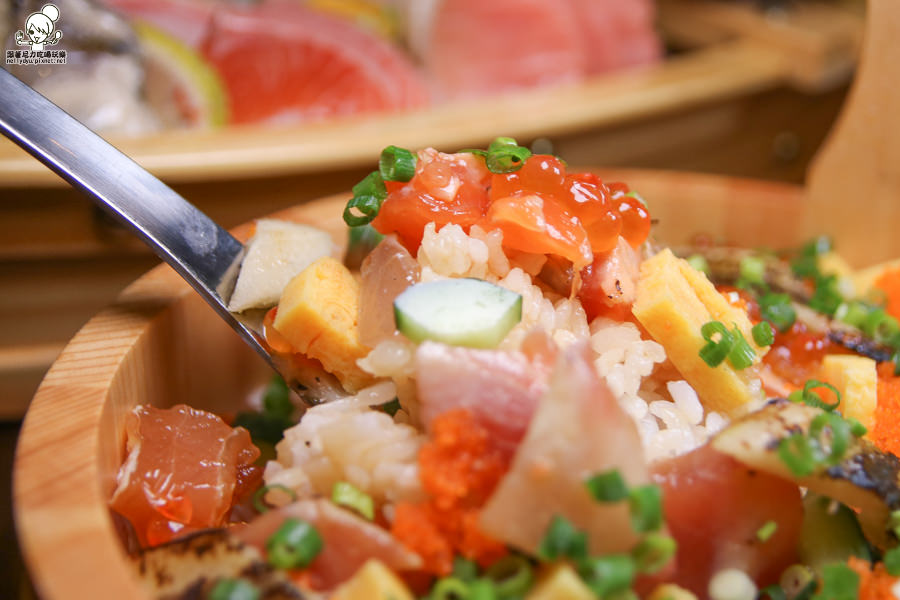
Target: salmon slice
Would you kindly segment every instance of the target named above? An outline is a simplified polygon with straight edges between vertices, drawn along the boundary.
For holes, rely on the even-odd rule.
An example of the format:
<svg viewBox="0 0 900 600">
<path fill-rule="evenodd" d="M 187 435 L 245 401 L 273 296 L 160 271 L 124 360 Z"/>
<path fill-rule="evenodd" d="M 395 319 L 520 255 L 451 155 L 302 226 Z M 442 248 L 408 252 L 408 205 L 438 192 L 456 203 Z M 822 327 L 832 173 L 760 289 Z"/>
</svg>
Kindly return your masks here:
<svg viewBox="0 0 900 600">
<path fill-rule="evenodd" d="M 142 546 L 154 546 L 189 532 L 224 525 L 234 504 L 260 480 L 261 472 L 253 464 L 261 452 L 252 444 L 248 431 L 242 428 L 232 428 L 214 414 L 178 405 L 169 409 L 161 409 L 150 406 L 138 406 L 128 416 L 126 424 L 126 447 L 128 455 L 117 476 L 117 486 L 110 503 L 112 508 L 130 521 Z"/>
<path fill-rule="evenodd" d="M 394 571 L 412 570 L 421 567 L 422 561 L 418 556 L 404 547 L 386 530 L 324 499 L 299 501 L 265 513 L 248 524 L 235 527 L 232 531 L 237 538 L 265 552 L 266 541 L 282 524 L 286 518 L 297 518 L 308 522 L 317 530 L 323 541 L 322 551 L 308 567 L 310 584 L 314 589 L 328 590 L 349 579 L 368 559 L 376 559 Z"/>
<path fill-rule="evenodd" d="M 457 347 L 433 342 L 424 342 L 417 348 L 415 356 L 415 378 L 422 420 L 428 431 L 435 418 L 451 410 L 460 408 L 468 410 L 475 420 L 489 432 L 498 449 L 510 456 L 524 436 L 541 396 L 547 388 L 550 367 L 537 360 L 532 360 L 525 353 Z"/>
<path fill-rule="evenodd" d="M 428 95 L 422 78 L 405 55 L 387 41 L 336 17 L 311 11 L 294 2 L 275 0 L 250 7 L 220 5 L 213 18 L 211 30 L 201 50 L 221 74 L 229 93 L 231 113 L 235 123 L 267 121 L 289 122 L 310 121 L 362 113 L 393 111 L 424 106 L 428 101 Z"/>
<path fill-rule="evenodd" d="M 437 5 L 427 24 L 428 35 L 413 35 L 414 48 L 417 39 L 422 38 L 419 54 L 432 80 L 438 99 L 472 97 L 539 86 L 579 81 L 585 73 L 586 64 L 579 27 L 569 6 L 564 2 L 547 2 L 543 0 L 444 0 Z"/>
<path fill-rule="evenodd" d="M 546 393 L 541 398 L 524 438 L 516 451 L 512 465 L 483 509 L 480 522 L 486 534 L 529 553 L 535 554 L 554 515 L 563 516 L 579 529 L 587 533 L 591 553 L 597 555 L 628 550 L 639 540 L 630 523 L 627 502 L 601 504 L 591 497 L 584 484 L 586 479 L 600 472 L 617 469 L 630 487 L 650 481 L 639 436 L 633 421 L 620 407 L 609 388 L 600 380 L 587 355 L 587 348 L 572 346 L 557 359 Z"/>
</svg>

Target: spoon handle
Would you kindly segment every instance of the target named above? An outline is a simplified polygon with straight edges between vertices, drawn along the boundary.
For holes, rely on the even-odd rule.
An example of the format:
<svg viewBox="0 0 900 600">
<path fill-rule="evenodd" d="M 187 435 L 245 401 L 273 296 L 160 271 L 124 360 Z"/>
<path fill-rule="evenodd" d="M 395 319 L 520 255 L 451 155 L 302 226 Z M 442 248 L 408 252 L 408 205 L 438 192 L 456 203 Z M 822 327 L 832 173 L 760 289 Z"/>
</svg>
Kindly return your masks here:
<svg viewBox="0 0 900 600">
<path fill-rule="evenodd" d="M 269 357 L 252 330 L 236 319 L 225 307 L 232 291 L 244 252 L 244 246 L 228 232 L 162 182 L 68 114 L 5 70 L 0 69 L 0 131 L 100 206 L 134 233 L 178 273 L 249 343 L 268 361 Z"/>
</svg>

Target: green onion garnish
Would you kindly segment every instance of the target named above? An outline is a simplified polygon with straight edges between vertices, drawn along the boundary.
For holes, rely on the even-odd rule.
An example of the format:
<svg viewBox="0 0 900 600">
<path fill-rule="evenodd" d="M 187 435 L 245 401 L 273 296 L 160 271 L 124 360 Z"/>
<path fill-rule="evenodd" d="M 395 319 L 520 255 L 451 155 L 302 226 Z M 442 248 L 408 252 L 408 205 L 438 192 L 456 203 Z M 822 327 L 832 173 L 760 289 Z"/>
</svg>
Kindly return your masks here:
<svg viewBox="0 0 900 600">
<path fill-rule="evenodd" d="M 438 580 L 432 588 L 431 594 L 428 596 L 429 600 L 459 600 L 469 598 L 469 584 L 456 577 L 448 576 Z"/>
<path fill-rule="evenodd" d="M 465 595 L 466 600 L 498 600 L 498 595 L 492 582 L 484 579 L 476 579 L 469 584 L 469 588 L 466 597 Z"/>
<path fill-rule="evenodd" d="M 733 330 L 734 341 L 731 349 L 728 354 L 728 359 L 732 366 L 738 370 L 747 368 L 752 365 L 756 357 L 756 353 L 736 325 Z"/>
<path fill-rule="evenodd" d="M 334 484 L 332 490 L 332 500 L 335 504 L 347 507 L 355 511 L 371 522 L 374 518 L 374 502 L 371 496 L 349 483 L 341 481 Z"/>
<path fill-rule="evenodd" d="M 489 146 L 485 158 L 485 162 L 489 171 L 500 174 L 509 173 L 519 170 L 527 159 L 531 156 L 531 151 L 527 148 L 518 145 L 513 138 L 505 137 L 497 137 Z"/>
<path fill-rule="evenodd" d="M 631 556 L 622 554 L 611 554 L 598 557 L 592 557 L 579 562 L 579 573 L 588 587 L 602 599 L 609 595 L 629 589 L 634 579 L 636 570 L 634 561 Z"/>
<path fill-rule="evenodd" d="M 778 331 L 784 332 L 791 328 L 796 320 L 796 312 L 791 302 L 790 296 L 786 294 L 767 293 L 763 295 L 759 301 L 760 311 L 762 318 L 773 324 Z"/>
<path fill-rule="evenodd" d="M 732 335 L 722 323 L 718 321 L 711 321 L 701 326 L 701 334 L 707 343 L 699 352 L 700 357 L 711 367 L 715 367 L 722 363 L 728 356 L 734 343 L 734 339 Z M 718 341 L 712 338 L 718 333 Z"/>
<path fill-rule="evenodd" d="M 781 440 L 778 447 L 778 456 L 785 464 L 794 476 L 801 477 L 811 474 L 815 469 L 817 465 L 816 456 L 809 439 L 804 435 L 800 433 L 795 433 L 788 437 Z"/>
<path fill-rule="evenodd" d="M 208 600 L 258 600 L 260 596 L 260 592 L 258 588 L 249 582 L 243 579 L 220 579 L 210 591 L 208 596 Z"/>
<path fill-rule="evenodd" d="M 386 413 L 393 418 L 396 414 L 402 407 L 398 398 L 396 397 L 389 402 L 379 405 L 375 405 L 371 408 L 376 408 L 381 411 Z"/>
<path fill-rule="evenodd" d="M 738 287 L 762 286 L 766 287 L 765 278 L 766 264 L 763 258 L 752 256 L 747 256 L 741 259 L 739 266 L 739 282 L 744 283 Z"/>
<path fill-rule="evenodd" d="M 760 596 L 768 596 L 770 600 L 787 600 L 787 596 L 783 588 L 778 584 L 772 584 L 766 587 L 765 587 L 760 590 Z"/>
<path fill-rule="evenodd" d="M 663 568 L 674 555 L 677 547 L 676 541 L 671 537 L 657 533 L 649 533 L 631 550 L 637 572 L 645 574 L 654 574 Z"/>
<path fill-rule="evenodd" d="M 756 345 L 762 347 L 771 345 L 774 341 L 774 330 L 771 324 L 766 321 L 762 321 L 756 324 L 751 330 L 752 336 Z"/>
<path fill-rule="evenodd" d="M 381 175 L 378 171 L 374 171 L 353 187 L 353 198 L 347 202 L 343 215 L 343 219 L 348 226 L 360 226 L 369 223 L 377 216 L 382 204 L 387 197 L 387 192 Z"/>
<path fill-rule="evenodd" d="M 815 278 L 815 289 L 813 294 L 808 303 L 810 307 L 819 312 L 830 316 L 834 315 L 838 308 L 843 303 L 843 299 L 837 285 L 837 278 L 833 275 L 827 276 L 819 276 Z"/>
<path fill-rule="evenodd" d="M 768 541 L 777 530 L 777 524 L 775 521 L 769 520 L 760 527 L 756 532 L 756 537 L 760 542 L 764 542 Z"/>
<path fill-rule="evenodd" d="M 485 573 L 485 578 L 491 581 L 494 585 L 494 589 L 499 598 L 519 598 L 524 597 L 526 592 L 530 589 L 534 579 L 533 568 L 529 561 L 521 555 L 511 554 L 501 559 L 489 567 Z"/>
<path fill-rule="evenodd" d="M 821 572 L 821 586 L 819 591 L 815 596 L 829 600 L 857 600 L 860 581 L 859 575 L 848 566 L 844 564 L 838 563 L 823 566 Z"/>
<path fill-rule="evenodd" d="M 813 379 L 809 379 L 805 383 L 802 391 L 798 390 L 793 392 L 789 395 L 789 400 L 793 402 L 799 402 L 828 411 L 833 411 L 839 406 L 841 399 L 840 393 L 835 387 L 828 383 Z M 824 401 L 820 395 L 813 390 L 819 388 L 823 388 L 831 391 L 836 399 L 834 403 L 830 404 Z"/>
<path fill-rule="evenodd" d="M 868 431 L 867 427 L 860 422 L 856 418 L 850 417 L 845 417 L 845 421 L 849 424 L 851 434 L 856 437 L 863 437 Z"/>
<path fill-rule="evenodd" d="M 303 520 L 295 518 L 287 518 L 281 526 L 266 542 L 266 547 L 269 563 L 276 568 L 289 569 L 303 568 L 309 565 L 321 551 L 323 546 L 323 541 L 317 530 L 309 523 Z"/>
<path fill-rule="evenodd" d="M 694 254 L 686 258 L 689 265 L 696 270 L 704 273 L 708 276 L 710 273 L 710 268 L 709 264 L 707 260 L 703 255 L 699 254 Z"/>
<path fill-rule="evenodd" d="M 415 169 L 417 160 L 416 155 L 406 149 L 391 145 L 384 148 L 380 156 L 379 165 L 379 172 L 383 180 L 388 181 L 396 181 L 405 182 L 410 181 L 415 174 Z"/>
<path fill-rule="evenodd" d="M 900 545 L 885 552 L 883 556 L 883 560 L 886 571 L 893 576 L 900 576 Z"/>
<path fill-rule="evenodd" d="M 819 461 L 832 465 L 837 464 L 843 457 L 851 441 L 851 433 L 849 423 L 836 413 L 826 412 L 815 417 L 810 424 L 809 436 L 811 441 L 815 441 L 813 448 L 814 453 L 819 452 Z M 823 455 L 822 450 L 826 445 L 830 446 L 829 454 Z"/>
<path fill-rule="evenodd" d="M 585 485 L 593 498 L 601 502 L 617 502 L 628 498 L 628 489 L 626 484 L 620 473 L 616 468 L 602 473 L 597 474 L 585 481 Z"/>
<path fill-rule="evenodd" d="M 653 483 L 632 488 L 629 492 L 629 505 L 632 527 L 636 532 L 646 532 L 658 530 L 662 525 L 662 495 L 661 488 Z"/>
<path fill-rule="evenodd" d="M 478 576 L 479 571 L 477 563 L 461 556 L 455 556 L 453 561 L 452 576 L 467 582 L 476 579 Z"/>
<path fill-rule="evenodd" d="M 890 360 L 894 365 L 894 376 L 900 376 L 900 351 L 897 351 L 892 355 Z"/>
<path fill-rule="evenodd" d="M 887 314 L 883 308 L 876 308 L 869 313 L 861 325 L 862 331 L 877 342 L 886 343 L 893 339 L 900 331 L 900 323 L 892 316 Z"/>
<path fill-rule="evenodd" d="M 836 310 L 834 316 L 837 319 L 852 326 L 860 328 L 863 324 L 873 308 L 862 301 L 854 300 L 842 303 Z"/>
<path fill-rule="evenodd" d="M 561 558 L 569 558 L 575 560 L 579 560 L 587 557 L 587 538 L 585 533 L 577 530 L 566 518 L 560 515 L 555 515 L 552 520 L 538 549 L 538 557 L 546 561 L 551 561 Z"/>
<path fill-rule="evenodd" d="M 270 485 L 264 486 L 255 492 L 252 498 L 252 503 L 255 509 L 261 514 L 267 512 L 276 505 L 266 504 L 265 498 L 270 491 L 277 491 L 282 492 L 288 495 L 291 501 L 293 501 L 297 499 L 296 493 L 291 489 L 281 484 Z"/>
</svg>

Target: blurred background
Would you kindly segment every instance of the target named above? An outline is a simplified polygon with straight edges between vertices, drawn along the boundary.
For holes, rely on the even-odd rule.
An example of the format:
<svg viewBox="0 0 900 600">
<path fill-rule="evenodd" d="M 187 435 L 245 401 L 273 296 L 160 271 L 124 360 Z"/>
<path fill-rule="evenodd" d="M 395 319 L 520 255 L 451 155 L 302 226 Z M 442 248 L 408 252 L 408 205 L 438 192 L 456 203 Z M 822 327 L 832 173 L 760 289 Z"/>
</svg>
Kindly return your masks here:
<svg viewBox="0 0 900 600">
<path fill-rule="evenodd" d="M 559 154 L 572 165 L 687 170 L 802 184 L 808 163 L 835 120 L 852 79 L 863 33 L 864 0 L 321 0 L 53 0 L 57 12 L 44 10 L 47 0 L 0 0 L 0 32 L 5 58 L 4 67 L 100 133 L 226 227 L 314 198 L 346 191 L 373 168 L 380 149 L 390 144 L 412 148 L 431 146 L 447 151 L 483 145 L 498 135 L 512 136 L 539 151 Z M 16 597 L 28 588 L 14 543 L 9 477 L 18 427 L 43 374 L 69 338 L 128 283 L 158 262 L 140 243 L 17 147 L 0 139 L 0 493 L 2 560 L 0 597 Z M 46 57 L 45 64 L 28 64 L 28 57 Z M 34 35 L 46 40 L 38 51 Z"/>
</svg>

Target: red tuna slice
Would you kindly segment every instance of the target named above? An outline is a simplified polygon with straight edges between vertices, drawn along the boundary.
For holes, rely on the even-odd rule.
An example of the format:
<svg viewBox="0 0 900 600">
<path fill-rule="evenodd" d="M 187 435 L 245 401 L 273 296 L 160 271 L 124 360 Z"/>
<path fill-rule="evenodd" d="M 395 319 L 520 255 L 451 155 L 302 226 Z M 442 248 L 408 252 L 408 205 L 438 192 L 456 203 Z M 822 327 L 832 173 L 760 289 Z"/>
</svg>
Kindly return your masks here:
<svg viewBox="0 0 900 600">
<path fill-rule="evenodd" d="M 513 352 L 455 347 L 433 342 L 424 342 L 417 348 L 415 358 L 415 376 L 422 421 L 428 429 L 435 418 L 453 409 L 463 408 L 469 411 L 477 422 L 487 430 L 500 450 L 511 454 L 524 436 L 540 397 L 548 386 L 549 367 L 521 352 Z"/>
<path fill-rule="evenodd" d="M 587 347 L 568 348 L 556 362 L 547 392 L 542 396 L 526 434 L 515 454 L 512 465 L 482 510 L 480 522 L 485 534 L 526 552 L 535 553 L 555 515 L 567 518 L 577 528 L 587 533 L 591 553 L 597 555 L 630 550 L 638 539 L 630 523 L 627 502 L 599 503 L 589 494 L 584 481 L 596 473 L 617 469 L 630 487 L 650 481 L 635 423 L 621 408 L 610 390 L 599 378 L 586 354 Z"/>
<path fill-rule="evenodd" d="M 323 541 L 322 551 L 308 567 L 310 585 L 316 590 L 329 590 L 353 576 L 368 559 L 376 559 L 395 571 L 413 570 L 422 567 L 421 559 L 403 546 L 386 530 L 324 499 L 300 501 L 263 514 L 248 524 L 234 527 L 232 531 L 241 540 L 256 547 L 265 552 L 266 541 L 282 524 L 286 518 L 297 518 L 308 522 L 318 531 Z"/>
<path fill-rule="evenodd" d="M 178 405 L 169 409 L 160 409 L 150 406 L 138 406 L 127 418 L 126 427 L 128 456 L 117 477 L 117 486 L 111 501 L 111 507 L 130 521 L 142 546 L 152 546 L 165 542 L 188 532 L 224 524 L 232 507 L 259 480 L 260 472 L 253 464 L 261 452 L 252 444 L 247 429 L 229 427 L 218 416 L 183 405 Z"/>
<path fill-rule="evenodd" d="M 660 40 L 654 28 L 655 10 L 652 0 L 565 0 L 574 11 L 584 45 L 587 74 L 597 74 L 625 67 L 658 62 L 662 53 Z"/>
<path fill-rule="evenodd" d="M 144 21 L 167 33 L 193 48 L 198 48 L 209 33 L 213 13 L 220 5 L 207 0 L 104 0 L 105 4 L 118 11 L 130 19 Z"/>
<path fill-rule="evenodd" d="M 696 593 L 700 598 L 706 598 L 709 579 L 721 569 L 732 567 L 747 573 L 761 587 L 778 582 L 780 573 L 788 566 L 798 561 L 797 550 L 802 523 L 803 511 L 800 491 L 796 484 L 745 466 L 709 446 L 705 445 L 687 454 L 654 464 L 652 471 L 653 479 L 662 486 L 665 518 L 670 532 L 677 542 L 676 571 L 669 579 Z M 777 526 L 772 536 L 762 541 L 756 533 L 770 521 Z"/>
<path fill-rule="evenodd" d="M 411 31 L 412 43 L 433 80 L 436 95 L 441 98 L 477 97 L 494 93 L 546 85 L 576 82 L 583 78 L 586 66 L 578 26 L 568 3 L 542 0 L 444 0 L 436 3 L 423 2 L 412 6 Z M 435 11 L 429 15 L 415 12 L 430 3 Z"/>
<path fill-rule="evenodd" d="M 216 66 L 228 89 L 232 119 L 236 124 L 273 120 L 284 122 L 310 121 L 362 113 L 393 111 L 423 106 L 428 100 L 424 82 L 406 56 L 388 42 L 341 19 L 311 11 L 295 3 L 276 0 L 251 7 L 221 6 L 214 15 L 212 30 L 203 47 L 203 54 Z"/>
</svg>

